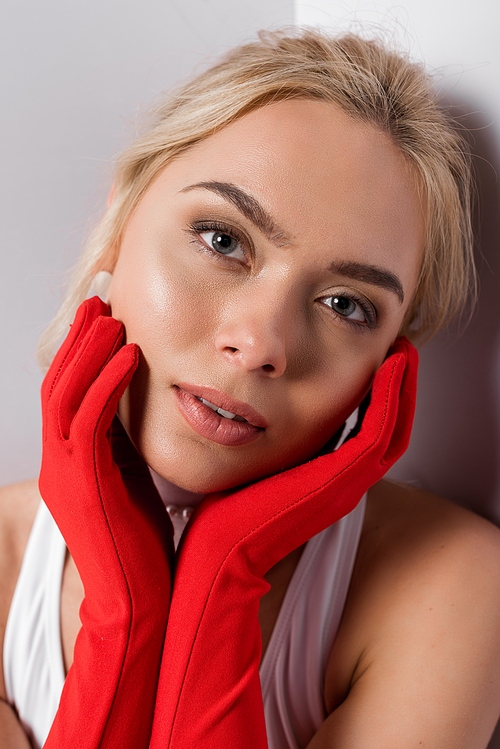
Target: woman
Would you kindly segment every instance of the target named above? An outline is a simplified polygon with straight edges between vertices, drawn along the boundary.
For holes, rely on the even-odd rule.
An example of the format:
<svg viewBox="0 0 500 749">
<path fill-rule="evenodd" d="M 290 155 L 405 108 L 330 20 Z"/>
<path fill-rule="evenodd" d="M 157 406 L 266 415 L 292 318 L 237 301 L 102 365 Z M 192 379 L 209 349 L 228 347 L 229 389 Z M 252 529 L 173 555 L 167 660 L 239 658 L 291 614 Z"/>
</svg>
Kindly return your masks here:
<svg viewBox="0 0 500 749">
<path fill-rule="evenodd" d="M 2 625 L 8 622 L 4 648 L 3 738 L 9 748 L 43 744 L 56 712 L 46 746 L 232 746 L 271 747 L 486 746 L 500 711 L 500 619 L 494 603 L 500 588 L 498 531 L 485 521 L 433 495 L 379 480 L 407 445 L 415 398 L 415 352 L 400 336 L 427 338 L 461 307 L 471 276 L 468 164 L 460 141 L 436 105 L 423 70 L 380 45 L 350 36 L 336 40 L 306 31 L 270 34 L 236 51 L 181 89 L 157 112 L 152 127 L 120 157 L 109 208 L 89 243 L 68 298 L 41 348 L 46 359 L 97 274 L 108 273 L 107 306 L 95 298 L 80 307 L 67 339 L 53 361 L 43 386 L 44 454 L 39 487 L 66 540 L 71 557 L 43 504 L 24 554 L 40 496 L 34 484 L 5 489 L 2 496 Z M 168 521 L 158 491 L 178 527 L 197 505 L 174 560 Z M 40 633 L 33 600 L 48 613 Z M 57 548 L 58 563 L 41 564 Z M 33 623 L 23 638 L 20 622 Z M 50 586 L 44 594 L 38 573 Z"/>
</svg>

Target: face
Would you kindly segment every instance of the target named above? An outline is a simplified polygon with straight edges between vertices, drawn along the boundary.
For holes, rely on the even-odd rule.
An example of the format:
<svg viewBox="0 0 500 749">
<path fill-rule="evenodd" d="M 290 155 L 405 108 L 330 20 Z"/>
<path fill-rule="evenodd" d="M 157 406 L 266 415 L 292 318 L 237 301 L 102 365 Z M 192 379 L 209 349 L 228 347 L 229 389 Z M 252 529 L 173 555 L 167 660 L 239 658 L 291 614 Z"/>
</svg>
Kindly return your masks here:
<svg viewBox="0 0 500 749">
<path fill-rule="evenodd" d="M 291 467 L 315 455 L 367 394 L 373 377 L 398 333 L 416 285 L 422 255 L 424 220 L 415 177 L 398 149 L 374 126 L 355 122 L 330 103 L 294 100 L 269 105 L 244 117 L 195 146 L 166 167 L 152 183 L 130 219 L 122 241 L 109 293 L 112 315 L 124 323 L 128 342 L 137 342 L 142 352 L 140 366 L 118 409 L 125 426 L 146 462 L 161 476 L 184 488 L 203 493 L 232 487 Z"/>
</svg>

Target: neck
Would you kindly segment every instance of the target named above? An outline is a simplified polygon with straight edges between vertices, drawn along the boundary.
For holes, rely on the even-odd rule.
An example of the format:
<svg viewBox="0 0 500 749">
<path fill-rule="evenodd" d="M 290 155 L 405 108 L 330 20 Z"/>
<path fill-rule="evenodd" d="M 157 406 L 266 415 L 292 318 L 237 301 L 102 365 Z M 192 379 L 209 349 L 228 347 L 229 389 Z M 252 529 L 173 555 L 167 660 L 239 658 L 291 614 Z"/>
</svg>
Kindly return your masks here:
<svg viewBox="0 0 500 749">
<path fill-rule="evenodd" d="M 158 474 L 151 468 L 149 468 L 153 481 L 165 505 L 175 505 L 178 507 L 195 507 L 201 502 L 205 495 L 188 491 L 170 482 Z"/>
<path fill-rule="evenodd" d="M 205 495 L 192 492 L 181 488 L 165 479 L 154 471 L 153 469 L 149 468 L 151 476 L 159 494 L 162 499 L 168 513 L 173 526 L 174 534 L 174 544 L 176 549 L 178 544 L 187 523 L 195 507 L 201 502 Z"/>
</svg>

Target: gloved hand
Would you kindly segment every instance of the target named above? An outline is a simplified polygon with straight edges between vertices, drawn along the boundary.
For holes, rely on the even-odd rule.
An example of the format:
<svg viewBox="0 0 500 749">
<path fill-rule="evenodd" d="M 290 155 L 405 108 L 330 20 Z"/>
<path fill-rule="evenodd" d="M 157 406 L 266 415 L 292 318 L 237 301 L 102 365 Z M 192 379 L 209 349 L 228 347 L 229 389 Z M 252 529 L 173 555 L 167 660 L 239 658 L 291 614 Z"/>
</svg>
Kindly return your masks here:
<svg viewBox="0 0 500 749">
<path fill-rule="evenodd" d="M 263 577 L 271 567 L 293 550 L 352 510 L 370 486 L 380 479 L 406 449 L 409 440 L 416 399 L 417 352 L 406 339 L 398 339 L 374 379 L 370 402 L 359 433 L 334 452 L 236 491 L 215 494 L 205 500 L 194 513 L 180 548 L 160 675 L 151 749 L 265 749 L 267 742 L 259 674 L 261 639 L 258 617 L 259 599 L 270 587 Z"/>
<path fill-rule="evenodd" d="M 46 749 L 117 749 L 146 749 L 149 745 L 158 675 L 171 591 L 170 560 L 173 551 L 171 525 L 144 463 L 139 457 L 115 416 L 117 405 L 138 364 L 139 351 L 135 344 L 123 346 L 123 325 L 109 316 L 109 308 L 96 297 L 81 304 L 71 329 L 46 376 L 42 388 L 43 432 L 43 457 L 39 484 L 42 496 L 58 525 L 76 564 L 86 592 L 80 613 L 82 626 L 75 645 L 74 662 L 68 674 L 57 714 L 45 745 Z"/>
</svg>

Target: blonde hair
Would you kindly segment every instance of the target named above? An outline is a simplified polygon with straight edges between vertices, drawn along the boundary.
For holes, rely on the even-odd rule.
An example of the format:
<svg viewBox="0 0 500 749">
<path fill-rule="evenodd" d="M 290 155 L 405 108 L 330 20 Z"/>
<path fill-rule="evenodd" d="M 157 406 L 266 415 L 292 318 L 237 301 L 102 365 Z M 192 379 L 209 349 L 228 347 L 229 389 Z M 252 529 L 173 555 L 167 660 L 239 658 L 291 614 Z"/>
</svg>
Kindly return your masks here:
<svg viewBox="0 0 500 749">
<path fill-rule="evenodd" d="M 422 187 L 427 209 L 427 229 L 423 261 L 417 289 L 400 331 L 415 340 L 427 339 L 463 308 L 465 296 L 475 285 L 470 207 L 471 184 L 469 156 L 464 141 L 439 107 L 430 77 L 422 66 L 377 40 L 367 40 L 352 33 L 334 38 L 314 28 L 260 32 L 258 40 L 232 50 L 211 67 L 174 91 L 154 112 L 150 128 L 121 154 L 116 163 L 113 200 L 87 242 L 60 310 L 40 340 L 39 357 L 42 365 L 47 365 L 57 342 L 67 329 L 80 302 L 86 297 L 92 276 L 106 265 L 114 265 L 127 221 L 153 179 L 165 165 L 191 147 L 238 118 L 268 103 L 296 97 L 324 100 L 340 107 L 357 120 L 373 123 L 389 134 L 415 169 Z"/>
</svg>

